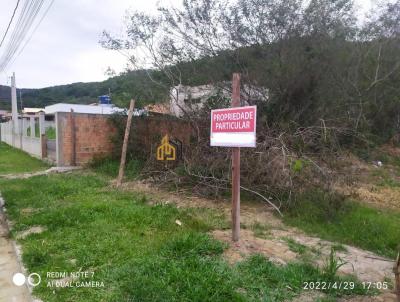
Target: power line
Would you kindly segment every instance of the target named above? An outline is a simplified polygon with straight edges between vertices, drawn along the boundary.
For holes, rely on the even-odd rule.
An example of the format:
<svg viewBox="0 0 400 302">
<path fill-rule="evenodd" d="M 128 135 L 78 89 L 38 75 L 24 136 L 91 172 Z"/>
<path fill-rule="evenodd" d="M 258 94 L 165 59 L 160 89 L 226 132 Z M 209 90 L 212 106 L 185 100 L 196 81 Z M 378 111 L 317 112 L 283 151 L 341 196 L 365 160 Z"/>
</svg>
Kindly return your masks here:
<svg viewBox="0 0 400 302">
<path fill-rule="evenodd" d="M 4 41 L 6 37 L 10 27 L 13 20 L 19 4 L 20 2 L 20 0 L 18 0 L 13 12 L 12 16 L 9 22 L 5 33 L 3 37 L 1 42 L 0 43 L 0 47 L 2 46 Z"/>
<path fill-rule="evenodd" d="M 21 21 L 20 26 L 16 28 L 15 34 L 8 48 L 8 51 L 3 61 L 0 66 L 0 68 L 5 68 L 13 57 L 20 46 L 21 43 L 25 37 L 29 30 L 41 7 L 43 3 L 43 0 L 35 1 L 30 2 L 26 14 L 21 16 Z"/>
<path fill-rule="evenodd" d="M 44 3 L 44 0 L 26 0 L 16 25 L 13 31 L 10 39 L 6 49 L 0 59 L 0 70 L 4 70 L 13 58 L 21 46 L 21 44 L 30 30 Z"/>
<path fill-rule="evenodd" d="M 16 25 L 15 26 L 10 39 L 9 40 L 7 47 L 2 56 L 0 59 L 0 70 L 4 70 L 3 66 L 7 63 L 9 59 L 13 52 L 13 48 L 18 42 L 18 41 L 21 37 L 22 32 L 24 28 L 24 23 L 26 23 L 26 17 L 29 12 L 32 8 L 32 5 L 37 1 L 27 1 L 25 0 L 25 1 L 24 5 L 22 9 Z"/>
<path fill-rule="evenodd" d="M 36 26 L 31 33 L 29 37 L 25 42 L 23 46 L 18 53 L 14 58 L 10 65 L 11 66 L 13 65 L 15 61 L 24 50 L 27 45 L 31 40 L 36 31 L 40 25 L 50 9 L 53 4 L 55 0 L 51 0 L 50 4 L 49 5 L 39 21 Z"/>
</svg>

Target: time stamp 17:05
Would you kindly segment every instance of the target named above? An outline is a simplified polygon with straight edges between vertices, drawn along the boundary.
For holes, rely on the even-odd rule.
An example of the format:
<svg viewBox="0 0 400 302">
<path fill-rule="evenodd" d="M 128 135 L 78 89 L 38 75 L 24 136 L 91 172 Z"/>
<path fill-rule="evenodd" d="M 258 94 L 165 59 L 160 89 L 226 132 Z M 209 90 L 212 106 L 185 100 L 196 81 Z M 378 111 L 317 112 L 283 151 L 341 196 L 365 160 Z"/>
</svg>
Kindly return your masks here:
<svg viewBox="0 0 400 302">
<path fill-rule="evenodd" d="M 385 290 L 390 288 L 388 282 L 362 282 L 359 284 L 354 283 L 356 282 L 348 281 L 304 281 L 303 284 L 303 290 L 328 290 L 332 289 L 337 290 L 351 290 L 355 289 L 357 285 L 361 286 L 362 288 L 367 290 L 371 289 Z"/>
</svg>

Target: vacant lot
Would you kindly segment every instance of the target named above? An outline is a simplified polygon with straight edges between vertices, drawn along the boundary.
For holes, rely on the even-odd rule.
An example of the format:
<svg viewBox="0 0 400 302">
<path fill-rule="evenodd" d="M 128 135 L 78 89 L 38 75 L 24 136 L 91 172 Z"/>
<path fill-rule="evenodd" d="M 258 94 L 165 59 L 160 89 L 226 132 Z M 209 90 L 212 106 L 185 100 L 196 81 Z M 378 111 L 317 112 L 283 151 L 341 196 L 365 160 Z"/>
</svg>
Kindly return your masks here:
<svg viewBox="0 0 400 302">
<path fill-rule="evenodd" d="M 33 172 L 45 169 L 49 167 L 43 162 L 30 156 L 26 153 L 17 149 L 11 147 L 4 143 L 0 142 L 0 175 L 3 174 L 19 173 L 28 172 Z"/>
<path fill-rule="evenodd" d="M 302 235 L 298 236 L 280 223 L 275 226 L 270 225 L 271 221 L 251 222 L 252 216 L 247 217 L 249 205 L 244 205 L 243 236 L 249 235 L 257 238 L 237 248 L 214 238 L 222 239 L 229 226 L 225 210 L 199 203 L 197 207 L 189 207 L 170 201 L 172 197 L 169 193 L 154 195 L 150 187 L 148 193 L 135 189 L 118 190 L 109 184 L 118 166 L 105 161 L 103 167 L 94 172 L 86 171 L 60 175 L 37 176 L 26 179 L 0 179 L 0 190 L 6 201 L 8 216 L 13 225 L 12 235 L 22 247 L 23 261 L 29 272 L 39 273 L 42 278 L 41 284 L 34 288 L 34 294 L 44 301 L 270 301 L 288 301 L 299 296 L 310 298 L 314 301 L 335 301 L 338 296 L 375 295 L 377 291 L 364 289 L 354 276 L 336 274 L 342 262 L 336 256 L 327 257 L 326 247 L 307 246 L 308 239 Z M 396 251 L 400 221 L 398 212 L 379 210 L 349 200 L 341 201 L 317 191 L 303 195 L 300 208 L 285 213 L 284 221 L 315 236 L 372 250 L 384 256 L 392 257 Z M 295 255 L 284 266 L 258 253 L 254 243 L 266 244 L 285 246 Z M 340 281 L 354 281 L 354 289 L 303 290 L 304 281 Z M 45 168 L 45 165 L 23 153 L 8 147 L 8 157 L 25 158 L 27 167 Z M 232 252 L 244 253 L 233 262 L 225 256 Z M 343 255 L 349 252 L 341 244 L 334 244 L 335 249 Z M 18 171 L 19 160 L 15 160 L 16 167 L 9 166 L 9 172 Z M 138 168 L 136 164 L 131 167 L 134 179 Z M 324 266 L 316 267 L 314 257 Z"/>
<path fill-rule="evenodd" d="M 38 272 L 43 278 L 42 284 L 34 289 L 34 293 L 45 301 L 261 301 L 283 301 L 299 294 L 305 281 L 326 280 L 339 280 L 337 277 L 303 262 L 296 262 L 283 266 L 274 264 L 263 257 L 255 255 L 232 266 L 222 258 L 225 245 L 211 237 L 207 232 L 221 225 L 221 215 L 209 209 L 206 221 L 201 218 L 204 214 L 201 209 L 181 209 L 168 205 L 148 205 L 143 195 L 117 191 L 108 187 L 107 179 L 95 174 L 74 173 L 67 175 L 39 176 L 22 180 L 4 180 L 0 182 L 1 191 L 6 201 L 9 216 L 14 223 L 13 234 L 23 246 L 23 260 L 30 272 Z M 97 281 L 89 284 L 98 288 L 72 287 L 63 288 L 52 286 L 56 282 Z M 89 272 L 78 279 L 65 279 L 65 275 L 54 275 L 47 277 L 48 272 L 79 272 Z M 328 294 L 333 296 L 354 293 L 364 293 L 358 285 L 355 291 L 333 290 Z M 42 231 L 27 235 L 29 229 Z"/>
</svg>

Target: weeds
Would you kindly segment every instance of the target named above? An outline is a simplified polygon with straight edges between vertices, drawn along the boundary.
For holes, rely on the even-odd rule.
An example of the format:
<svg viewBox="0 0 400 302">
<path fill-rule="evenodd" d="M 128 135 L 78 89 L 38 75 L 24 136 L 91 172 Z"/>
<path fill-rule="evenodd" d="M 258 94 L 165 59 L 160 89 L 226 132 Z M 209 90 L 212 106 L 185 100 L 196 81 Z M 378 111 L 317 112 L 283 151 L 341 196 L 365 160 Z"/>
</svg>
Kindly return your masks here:
<svg viewBox="0 0 400 302">
<path fill-rule="evenodd" d="M 292 238 L 291 238 L 286 237 L 282 239 L 285 240 L 288 245 L 289 249 L 294 252 L 300 255 L 304 255 L 307 251 L 307 246 L 304 245 L 297 242 Z"/>
<path fill-rule="evenodd" d="M 308 192 L 298 196 L 296 204 L 292 207 L 287 209 L 284 218 L 284 220 L 287 224 L 298 227 L 311 234 L 316 235 L 324 239 L 355 246 L 375 252 L 381 255 L 394 258 L 397 252 L 397 248 L 400 242 L 400 234 L 398 230 L 400 227 L 400 213 L 393 211 L 380 210 L 368 207 L 359 203 L 317 190 L 319 191 Z"/>
<path fill-rule="evenodd" d="M 117 160 L 110 157 L 104 158 L 96 158 L 91 161 L 89 165 L 93 170 L 104 175 L 113 177 L 117 177 L 119 169 L 120 162 Z M 138 178 L 143 167 L 143 162 L 139 160 L 135 159 L 128 159 L 125 170 L 125 177 L 130 180 L 133 180 Z"/>
<path fill-rule="evenodd" d="M 331 247 L 330 253 L 326 261 L 322 271 L 327 281 L 333 281 L 338 271 L 343 265 L 347 264 L 347 262 L 343 261 L 341 258 L 336 256 L 335 248 Z"/>
</svg>

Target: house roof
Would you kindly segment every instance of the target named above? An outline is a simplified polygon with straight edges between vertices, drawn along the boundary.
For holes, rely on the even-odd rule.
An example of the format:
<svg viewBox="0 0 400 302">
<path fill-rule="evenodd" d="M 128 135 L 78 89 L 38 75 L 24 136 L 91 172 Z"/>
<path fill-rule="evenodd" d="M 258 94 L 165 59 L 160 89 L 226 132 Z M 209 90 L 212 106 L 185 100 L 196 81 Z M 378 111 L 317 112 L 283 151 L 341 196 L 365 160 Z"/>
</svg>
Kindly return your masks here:
<svg viewBox="0 0 400 302">
<path fill-rule="evenodd" d="M 51 105 L 45 107 L 45 113 L 48 114 L 53 114 L 57 112 L 71 112 L 71 108 L 75 113 L 98 114 L 112 114 L 118 112 L 122 112 L 126 109 L 119 108 L 114 106 L 103 106 L 99 105 L 99 106 L 90 105 L 74 104 L 59 103 L 57 104 Z"/>
<path fill-rule="evenodd" d="M 170 105 L 168 104 L 162 103 L 160 103 L 156 104 L 149 104 L 143 108 L 149 112 L 164 114 L 171 114 L 170 107 Z"/>
<path fill-rule="evenodd" d="M 24 113 L 36 113 L 43 112 L 46 110 L 43 108 L 33 108 L 25 107 L 23 110 Z"/>
</svg>

